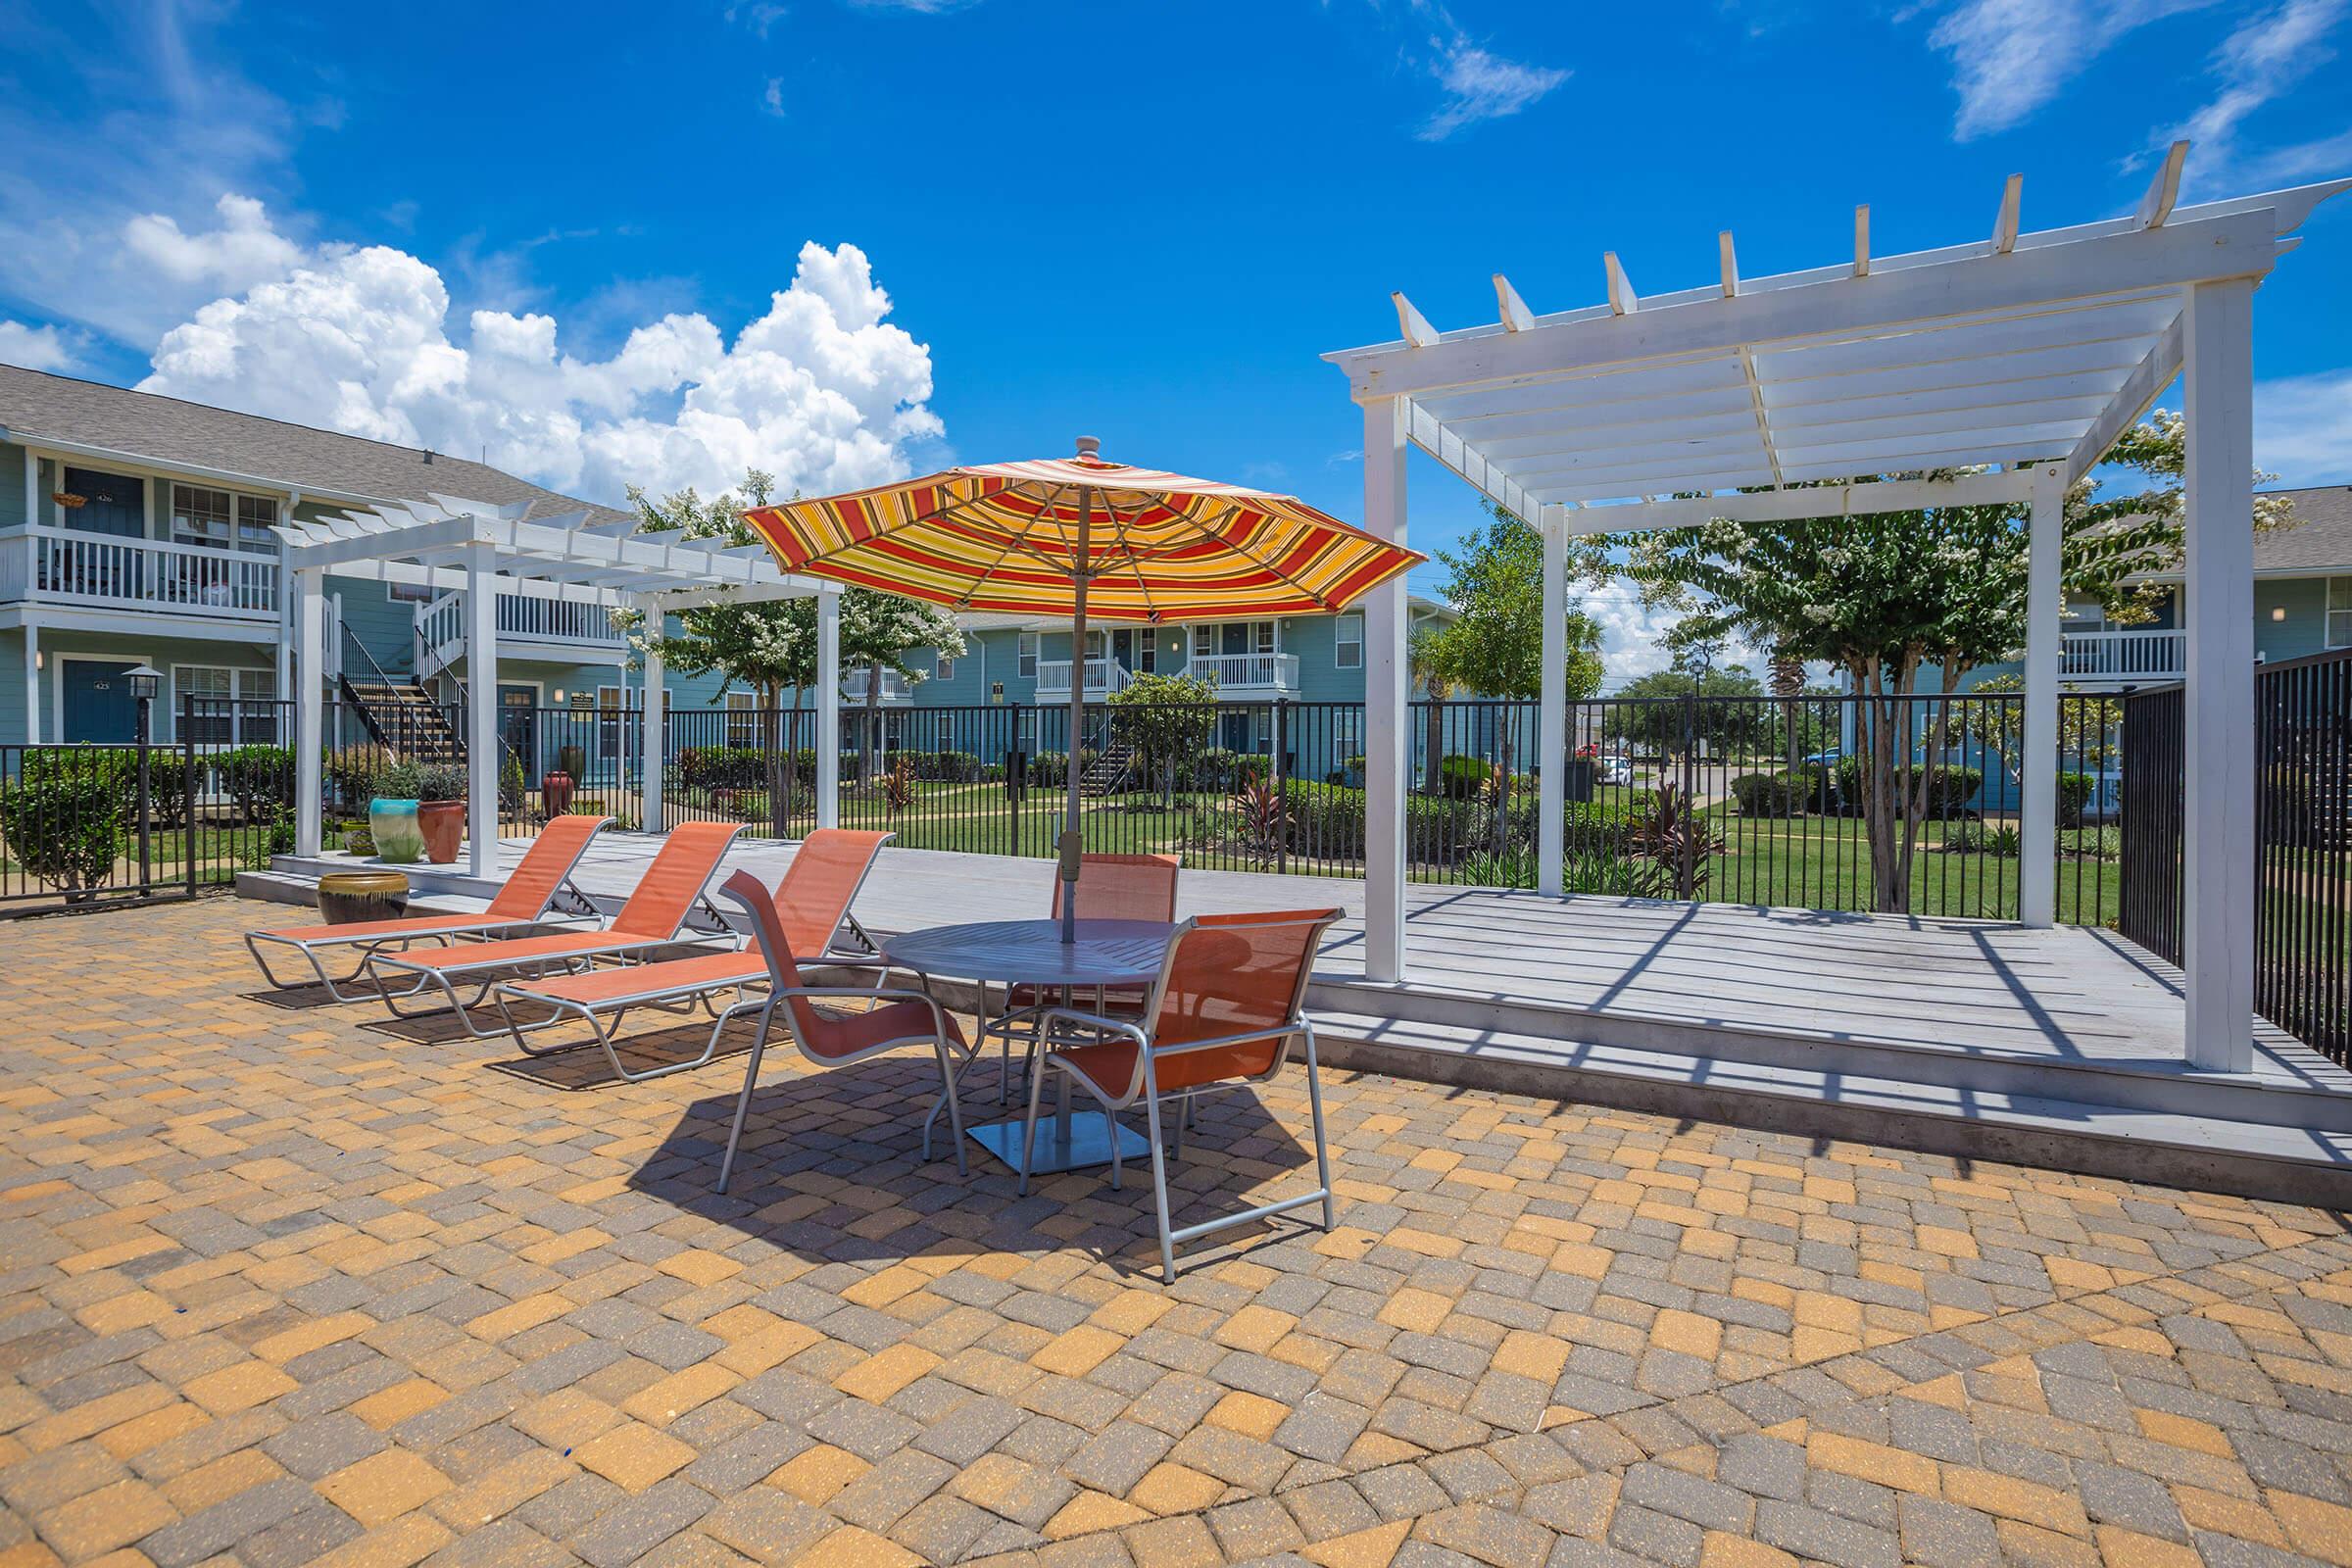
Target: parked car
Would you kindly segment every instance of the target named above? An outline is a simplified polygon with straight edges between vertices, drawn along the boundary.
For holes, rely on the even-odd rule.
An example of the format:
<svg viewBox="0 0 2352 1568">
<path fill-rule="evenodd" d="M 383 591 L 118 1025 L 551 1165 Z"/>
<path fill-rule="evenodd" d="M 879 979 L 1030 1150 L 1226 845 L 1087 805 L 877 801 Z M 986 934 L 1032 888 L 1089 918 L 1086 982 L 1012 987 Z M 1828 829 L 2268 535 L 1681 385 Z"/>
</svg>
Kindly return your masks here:
<svg viewBox="0 0 2352 1568">
<path fill-rule="evenodd" d="M 1634 767 L 1630 758 L 1621 754 L 1605 754 L 1594 758 L 1594 777 L 1597 784 L 1630 787 L 1635 783 Z"/>
</svg>

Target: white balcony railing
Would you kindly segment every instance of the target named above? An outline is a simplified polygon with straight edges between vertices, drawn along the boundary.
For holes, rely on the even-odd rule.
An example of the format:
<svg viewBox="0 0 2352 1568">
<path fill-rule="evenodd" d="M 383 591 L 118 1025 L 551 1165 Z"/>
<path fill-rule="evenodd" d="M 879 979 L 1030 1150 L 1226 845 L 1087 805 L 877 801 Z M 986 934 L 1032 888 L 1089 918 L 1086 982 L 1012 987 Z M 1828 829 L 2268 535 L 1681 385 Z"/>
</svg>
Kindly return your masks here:
<svg viewBox="0 0 2352 1568">
<path fill-rule="evenodd" d="M 605 606 L 579 602 L 502 594 L 497 603 L 497 625 L 501 638 L 616 647 L 624 644 L 623 634 L 612 625 L 611 611 Z"/>
<path fill-rule="evenodd" d="M 841 700 L 846 704 L 862 704 L 868 700 L 871 671 L 864 668 L 855 668 L 843 671 L 840 681 Z M 911 695 L 910 683 L 897 671 L 883 670 L 881 674 L 881 700 L 885 702 L 907 702 Z"/>
<path fill-rule="evenodd" d="M 274 621 L 279 612 L 280 573 L 273 556 L 38 526 L 0 533 L 0 601 L 139 609 L 193 616 Z"/>
<path fill-rule="evenodd" d="M 1086 661 L 1085 692 L 1089 697 L 1102 696 L 1125 689 L 1132 679 L 1130 673 L 1112 660 L 1104 658 L 1091 658 Z M 1040 661 L 1037 666 L 1036 695 L 1042 702 L 1056 697 L 1067 698 L 1071 688 L 1071 661 Z"/>
<path fill-rule="evenodd" d="M 2180 630 L 2123 629 L 2062 633 L 2060 655 L 2060 678 L 2075 680 L 2163 680 L 2182 677 L 2185 672 L 2185 632 Z"/>
<path fill-rule="evenodd" d="M 1186 673 L 1214 681 L 1220 692 L 1250 689 L 1283 693 L 1295 692 L 1298 685 L 1298 658 L 1293 654 L 1240 654 L 1192 655 Z"/>
</svg>

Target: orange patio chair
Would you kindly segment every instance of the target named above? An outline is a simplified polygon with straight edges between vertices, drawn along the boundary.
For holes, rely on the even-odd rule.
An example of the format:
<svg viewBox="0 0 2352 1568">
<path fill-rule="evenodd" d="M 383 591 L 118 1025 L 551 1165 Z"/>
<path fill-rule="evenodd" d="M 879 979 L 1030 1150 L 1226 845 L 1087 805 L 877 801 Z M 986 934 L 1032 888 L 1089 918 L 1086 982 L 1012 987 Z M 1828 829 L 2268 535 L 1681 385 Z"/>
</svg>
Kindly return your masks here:
<svg viewBox="0 0 2352 1568">
<path fill-rule="evenodd" d="M 1130 919 L 1168 923 L 1175 921 L 1181 863 L 1178 856 L 1166 854 L 1089 854 L 1082 857 L 1074 913 L 1078 919 Z M 992 1033 L 1003 1037 L 999 1103 L 1006 1102 L 1013 1078 L 1009 1058 L 1016 1035 L 1024 1041 L 1024 1073 L 1032 1064 L 1039 1037 L 1038 1020 L 1042 1010 L 1062 1001 L 1055 989 L 1018 983 L 1007 988 L 1003 1011 L 990 1018 L 983 987 L 981 1052 Z M 1147 996 L 1144 987 L 1111 987 L 1096 996 L 1094 1011 L 1128 1016 L 1140 1014 Z M 1070 885 L 1056 876 L 1053 883 L 1050 917 L 1059 919 Z"/>
<path fill-rule="evenodd" d="M 791 1038 L 803 1056 L 820 1068 L 843 1067 L 906 1046 L 928 1046 L 935 1054 L 944 1088 L 924 1120 L 922 1150 L 928 1160 L 934 1127 L 942 1107 L 949 1113 L 958 1174 L 968 1174 L 957 1096 L 958 1072 L 976 1058 L 956 1019 L 922 990 L 808 987 L 802 980 L 788 934 L 773 899 L 752 873 L 739 870 L 721 889 L 723 895 L 742 906 L 754 924 L 753 942 L 768 969 L 767 995 L 738 1002 L 720 1020 L 757 1007 L 760 1015 L 716 1187 L 726 1192 L 775 1012 L 781 1003 L 789 1016 Z M 864 1011 L 842 1013 L 816 1005 L 817 999 L 858 999 L 873 1004 Z"/>
<path fill-rule="evenodd" d="M 620 1079 L 641 1081 L 705 1065 L 715 1057 L 727 1015 L 717 1011 L 712 1001 L 721 992 L 765 985 L 770 975 L 763 955 L 749 949 L 585 972 L 503 981 L 495 997 L 518 1047 L 536 1055 L 601 1046 Z M 792 950 L 829 967 L 861 966 L 882 970 L 873 945 L 856 921 L 850 907 L 891 833 L 817 828 L 800 844 L 772 897 L 774 910 Z M 717 1018 L 704 1053 L 694 1058 L 633 1073 L 622 1065 L 612 1038 L 629 1009 L 690 1010 L 699 1004 Z M 530 1045 L 508 1005 L 514 1001 L 542 1004 L 559 1016 L 576 1016 L 590 1027 L 594 1039 L 552 1047 Z M 845 930 L 864 946 L 856 954 L 838 951 Z"/>
<path fill-rule="evenodd" d="M 1070 1008 L 1045 1009 L 1041 1031 L 1086 1031 L 1096 1037 L 1084 1044 L 1054 1044 L 1031 1079 L 1019 1190 L 1026 1193 L 1045 1078 L 1049 1069 L 1062 1075 L 1058 1116 L 1071 1115 L 1068 1091 L 1074 1082 L 1098 1101 L 1110 1127 L 1113 1188 L 1121 1186 L 1116 1114 L 1141 1101 L 1147 1113 L 1164 1281 L 1174 1282 L 1176 1243 L 1320 1201 L 1326 1231 L 1336 1223 L 1312 1023 L 1301 1010 L 1312 962 L 1323 933 L 1343 912 L 1333 909 L 1200 916 L 1185 922 L 1171 940 L 1141 1023 Z M 1317 1170 L 1316 1190 L 1176 1230 L 1171 1223 L 1160 1102 L 1178 1098 L 1177 1150 L 1194 1096 L 1268 1082 L 1282 1070 L 1294 1039 L 1302 1042 Z"/>
<path fill-rule="evenodd" d="M 386 950 L 403 951 L 420 942 L 444 947 L 459 940 L 506 935 L 556 922 L 548 913 L 560 898 L 568 901 L 572 912 L 558 919 L 593 918 L 596 907 L 572 881 L 572 874 L 594 837 L 613 819 L 584 815 L 559 816 L 548 822 L 488 906 L 478 914 L 425 915 L 336 925 L 313 925 L 246 933 L 245 941 L 267 982 L 276 989 L 295 989 L 314 983 L 306 980 L 281 980 L 271 972 L 263 952 L 263 944 L 288 946 L 308 960 L 318 982 L 339 1002 L 366 1000 L 379 994 L 373 989 L 347 994 L 340 988 L 364 977 L 370 957 Z M 339 980 L 326 972 L 319 955 L 337 948 L 359 948 L 360 965 Z"/>
<path fill-rule="evenodd" d="M 478 943 L 427 953 L 371 956 L 367 966 L 381 999 L 398 1017 L 420 1016 L 401 1009 L 398 1000 L 437 986 L 468 1034 L 481 1039 L 494 1038 L 511 1027 L 506 1019 L 490 1031 L 477 1027 L 469 1014 L 502 979 L 548 970 L 577 971 L 603 959 L 626 961 L 683 942 L 736 941 L 705 891 L 742 824 L 690 821 L 672 829 L 621 909 L 605 928 Z M 718 927 L 714 932 L 683 937 L 679 933 L 699 906 Z M 409 989 L 395 993 L 384 983 L 386 970 L 413 978 Z M 477 987 L 469 1002 L 459 997 L 461 983 Z"/>
</svg>

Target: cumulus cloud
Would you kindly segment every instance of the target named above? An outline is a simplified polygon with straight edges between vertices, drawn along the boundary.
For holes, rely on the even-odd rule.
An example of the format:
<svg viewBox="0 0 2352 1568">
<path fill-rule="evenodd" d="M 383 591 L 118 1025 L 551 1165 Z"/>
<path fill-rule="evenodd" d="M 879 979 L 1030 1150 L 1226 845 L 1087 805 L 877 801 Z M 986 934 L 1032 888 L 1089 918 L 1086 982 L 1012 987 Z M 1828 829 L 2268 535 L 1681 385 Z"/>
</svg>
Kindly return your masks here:
<svg viewBox="0 0 2352 1568">
<path fill-rule="evenodd" d="M 634 328 L 610 358 L 579 358 L 563 350 L 558 318 L 542 312 L 474 309 L 456 330 L 444 277 L 418 257 L 386 245 L 299 247 L 281 274 L 214 300 L 163 335 L 142 389 L 486 461 L 574 495 L 614 502 L 632 482 L 660 494 L 691 484 L 710 494 L 737 482 L 748 466 L 772 471 L 785 491 L 822 492 L 886 481 L 909 472 L 908 444 L 939 437 L 928 348 L 886 319 L 893 304 L 856 245 L 826 246 L 804 244 L 792 281 L 731 340 L 704 314 L 675 312 Z M 158 230 L 168 255 L 218 267 L 255 248 L 255 238 Z"/>
<path fill-rule="evenodd" d="M 2283 484 L 2299 486 L 2352 481 L 2352 368 L 2262 381 L 2255 386 L 2255 457 L 2258 467 L 2280 474 Z"/>
<path fill-rule="evenodd" d="M 1960 104 L 1953 131 L 1963 141 L 2008 129 L 2030 117 L 2118 40 L 2146 24 L 2206 4 L 2209 0 L 1964 0 L 1942 15 L 1930 34 L 1931 45 L 1950 58 Z"/>
<path fill-rule="evenodd" d="M 1567 70 L 1530 66 L 1497 57 L 1457 37 L 1440 56 L 1435 71 L 1446 99 L 1416 134 L 1423 140 L 1443 140 L 1469 124 L 1516 115 L 1552 92 L 1569 78 Z"/>
<path fill-rule="evenodd" d="M 16 320 L 0 319 L 0 363 L 37 370 L 65 370 L 74 363 L 75 354 L 56 327 L 47 325 L 36 327 Z"/>
</svg>

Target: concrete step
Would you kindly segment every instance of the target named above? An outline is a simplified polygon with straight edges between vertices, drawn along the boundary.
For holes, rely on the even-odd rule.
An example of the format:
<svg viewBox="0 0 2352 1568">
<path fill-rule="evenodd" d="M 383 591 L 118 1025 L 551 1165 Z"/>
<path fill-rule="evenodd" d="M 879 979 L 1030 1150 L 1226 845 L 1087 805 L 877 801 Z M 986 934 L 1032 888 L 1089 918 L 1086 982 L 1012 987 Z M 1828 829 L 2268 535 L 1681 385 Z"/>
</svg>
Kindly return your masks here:
<svg viewBox="0 0 2352 1568">
<path fill-rule="evenodd" d="M 1351 977 L 1318 976 L 1308 992 L 1309 1007 L 1436 1026 L 1673 1055 L 1800 1073 L 1870 1077 L 1944 1090 L 2061 1098 L 2170 1114 L 2211 1116 L 2352 1135 L 2352 1099 L 2339 1084 L 2200 1071 L 2181 1061 L 2102 1061 L 2052 1054 L 2029 1057 L 1995 1051 L 1974 1052 L 1811 1031 L 1643 1014 L 1619 1002 L 1597 1008 L 1523 995 L 1504 996 L 1446 987 L 1417 976 L 1406 985 L 1383 985 Z"/>
<path fill-rule="evenodd" d="M 1333 1066 L 1535 1097 L 1573 1100 L 1766 1130 L 1910 1147 L 1929 1152 L 2335 1207 L 2352 1206 L 2352 1136 L 2296 1125 L 1937 1084 L 1916 1080 L 1785 1066 L 1347 1010 L 1310 1001 L 1322 1060 Z"/>
</svg>

